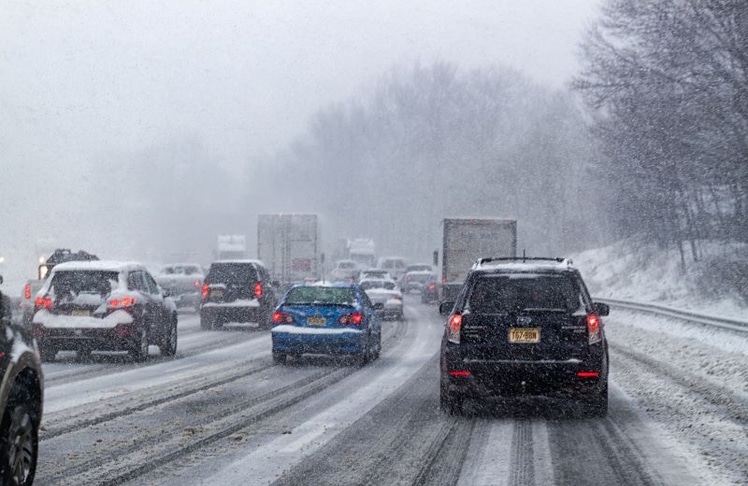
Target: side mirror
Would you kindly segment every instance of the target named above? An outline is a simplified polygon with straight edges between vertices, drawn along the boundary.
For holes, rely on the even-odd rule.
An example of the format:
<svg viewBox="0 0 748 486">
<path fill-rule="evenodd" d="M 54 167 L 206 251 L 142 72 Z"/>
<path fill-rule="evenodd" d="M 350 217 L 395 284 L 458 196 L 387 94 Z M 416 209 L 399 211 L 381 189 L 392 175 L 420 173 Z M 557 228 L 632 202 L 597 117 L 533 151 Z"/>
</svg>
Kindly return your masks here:
<svg viewBox="0 0 748 486">
<path fill-rule="evenodd" d="M 608 316 L 609 314 L 610 309 L 608 304 L 597 302 L 593 302 L 592 305 L 593 312 L 594 312 L 601 316 Z"/>
<path fill-rule="evenodd" d="M 439 304 L 439 311 L 440 315 L 445 316 L 449 315 L 454 307 L 455 303 L 456 302 L 446 301 L 448 302 L 443 302 Z"/>
<path fill-rule="evenodd" d="M 3 282 L 3 278 L 1 274 L 0 276 L 0 284 L 4 283 Z"/>
</svg>

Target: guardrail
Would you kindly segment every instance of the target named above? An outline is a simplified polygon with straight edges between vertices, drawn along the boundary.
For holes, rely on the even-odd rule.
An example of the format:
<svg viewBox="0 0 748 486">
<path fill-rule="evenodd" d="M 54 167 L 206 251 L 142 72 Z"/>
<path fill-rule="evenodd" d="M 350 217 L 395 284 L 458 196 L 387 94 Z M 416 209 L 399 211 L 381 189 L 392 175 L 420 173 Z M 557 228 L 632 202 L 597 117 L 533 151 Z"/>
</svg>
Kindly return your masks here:
<svg viewBox="0 0 748 486">
<path fill-rule="evenodd" d="M 748 321 L 744 321 L 707 315 L 691 311 L 654 304 L 603 298 L 597 298 L 596 301 L 607 303 L 612 306 L 617 307 L 680 319 L 688 322 L 742 332 L 748 332 Z"/>
</svg>

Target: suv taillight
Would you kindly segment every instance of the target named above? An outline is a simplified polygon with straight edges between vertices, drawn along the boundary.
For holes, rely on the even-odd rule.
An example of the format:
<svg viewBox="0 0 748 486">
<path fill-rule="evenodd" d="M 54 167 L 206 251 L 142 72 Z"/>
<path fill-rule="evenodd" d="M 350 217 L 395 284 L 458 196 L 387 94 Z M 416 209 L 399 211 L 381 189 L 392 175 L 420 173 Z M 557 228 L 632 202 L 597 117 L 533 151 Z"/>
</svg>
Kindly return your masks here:
<svg viewBox="0 0 748 486">
<path fill-rule="evenodd" d="M 53 302 L 51 298 L 47 295 L 46 295 L 42 297 L 36 297 L 35 302 L 35 307 L 37 310 L 42 308 L 47 309 L 51 309 L 53 306 Z"/>
<path fill-rule="evenodd" d="M 279 311 L 275 311 L 272 316 L 272 321 L 278 324 L 282 324 L 286 323 L 287 324 L 294 323 L 294 318 L 290 315 Z"/>
<path fill-rule="evenodd" d="M 263 294 L 263 286 L 261 282 L 256 282 L 254 286 L 254 296 L 258 299 L 262 298 Z"/>
<path fill-rule="evenodd" d="M 462 322 L 462 314 L 451 314 L 448 320 L 447 327 L 447 338 L 449 342 L 456 344 L 460 344 L 460 338 Z"/>
<path fill-rule="evenodd" d="M 602 341 L 602 334 L 600 328 L 600 317 L 595 314 L 589 314 L 587 317 L 588 344 L 594 344 Z"/>
<path fill-rule="evenodd" d="M 28 300 L 31 299 L 31 285 L 27 283 L 24 287 L 24 293 L 23 291 L 24 297 L 24 299 Z"/>
<path fill-rule="evenodd" d="M 201 290 L 201 294 L 203 299 L 208 299 L 210 291 L 209 286 L 207 283 L 203 283 Z"/>
<path fill-rule="evenodd" d="M 137 302 L 135 297 L 122 297 L 121 299 L 115 298 L 108 300 L 108 306 L 112 309 L 122 309 L 126 308 L 133 307 Z"/>
</svg>

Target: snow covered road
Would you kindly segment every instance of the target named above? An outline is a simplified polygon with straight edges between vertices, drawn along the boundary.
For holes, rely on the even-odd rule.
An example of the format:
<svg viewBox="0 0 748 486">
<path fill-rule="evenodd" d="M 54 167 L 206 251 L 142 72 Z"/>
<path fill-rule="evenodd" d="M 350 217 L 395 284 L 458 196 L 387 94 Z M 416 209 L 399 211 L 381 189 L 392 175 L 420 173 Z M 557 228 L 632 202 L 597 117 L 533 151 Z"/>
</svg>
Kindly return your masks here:
<svg viewBox="0 0 748 486">
<path fill-rule="evenodd" d="M 468 405 L 468 417 L 453 418 L 438 412 L 438 352 L 442 322 L 434 307 L 423 305 L 409 296 L 406 300 L 406 323 L 385 323 L 381 359 L 363 368 L 319 359 L 307 359 L 285 366 L 271 363 L 269 333 L 255 330 L 201 332 L 195 316 L 181 315 L 179 352 L 175 359 L 161 359 L 155 351 L 147 364 L 135 364 L 111 356 L 96 356 L 88 363 L 70 357 L 46 366 L 47 390 L 37 484 L 389 484 L 534 485 L 557 484 L 744 484 L 748 478 L 747 400 L 748 346 L 735 344 L 736 337 L 712 337 L 706 343 L 689 332 L 663 332 L 674 327 L 667 322 L 616 309 L 606 322 L 611 349 L 610 413 L 606 419 L 581 419 L 557 403 L 532 400 L 518 402 L 515 409 L 480 410 Z"/>
</svg>

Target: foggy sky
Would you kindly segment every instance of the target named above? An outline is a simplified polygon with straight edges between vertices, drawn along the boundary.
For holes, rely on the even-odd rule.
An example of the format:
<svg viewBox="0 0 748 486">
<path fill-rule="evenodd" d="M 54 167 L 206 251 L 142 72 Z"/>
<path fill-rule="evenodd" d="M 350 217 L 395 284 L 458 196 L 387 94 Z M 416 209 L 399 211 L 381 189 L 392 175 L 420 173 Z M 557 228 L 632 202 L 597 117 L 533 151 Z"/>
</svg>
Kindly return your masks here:
<svg viewBox="0 0 748 486">
<path fill-rule="evenodd" d="M 305 129 L 309 116 L 323 105 L 367 93 L 379 76 L 395 65 L 442 60 L 467 68 L 496 64 L 508 65 L 538 81 L 560 88 L 578 68 L 576 51 L 584 26 L 594 18 L 599 0 L 430 0 L 408 1 L 397 0 L 316 2 L 284 0 L 260 1 L 138 0 L 127 2 L 105 1 L 64 1 L 22 2 L 0 0 L 0 153 L 2 168 L 0 191 L 3 202 L 0 239 L 0 253 L 27 246 L 37 238 L 53 234 L 75 241 L 74 216 L 65 211 L 65 201 L 73 201 L 92 166 L 107 171 L 107 154 L 136 150 L 188 134 L 196 136 L 228 169 L 241 168 L 252 155 L 275 151 Z"/>
</svg>

